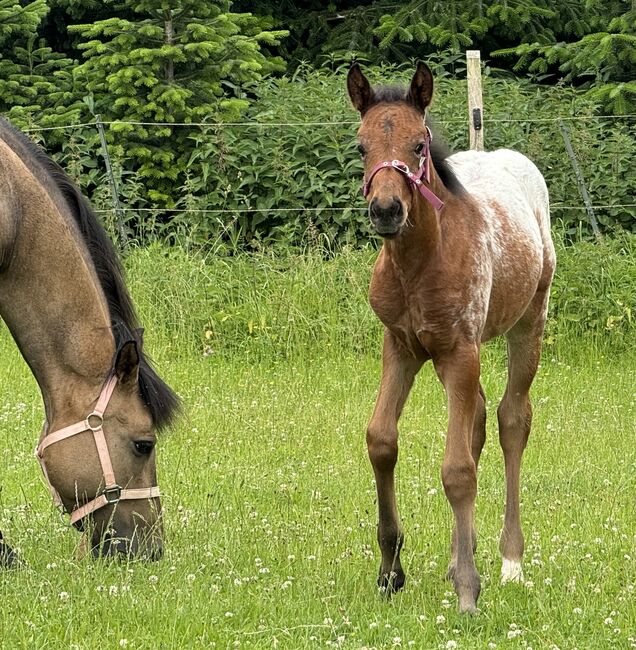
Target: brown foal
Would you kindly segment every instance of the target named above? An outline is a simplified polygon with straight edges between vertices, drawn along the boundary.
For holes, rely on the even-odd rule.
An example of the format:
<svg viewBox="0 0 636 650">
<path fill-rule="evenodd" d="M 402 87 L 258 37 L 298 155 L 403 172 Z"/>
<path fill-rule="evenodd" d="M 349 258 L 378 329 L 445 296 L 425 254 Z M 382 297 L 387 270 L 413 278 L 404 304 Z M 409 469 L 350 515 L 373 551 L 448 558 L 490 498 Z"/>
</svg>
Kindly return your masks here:
<svg viewBox="0 0 636 650">
<path fill-rule="evenodd" d="M 541 173 L 527 158 L 514 151 L 464 152 L 448 157 L 426 127 L 426 111 L 433 94 L 433 77 L 427 65 L 419 63 L 409 88 L 389 87 L 372 88 L 356 63 L 350 68 L 347 84 L 352 103 L 360 113 L 359 146 L 365 169 L 364 190 L 373 227 L 385 239 L 370 284 L 370 305 L 385 326 L 382 379 L 375 407 L 367 432 L 368 451 L 376 479 L 379 512 L 378 539 L 382 557 L 378 584 L 389 592 L 402 589 L 406 578 L 399 558 L 403 539 L 395 498 L 394 471 L 398 454 L 398 420 L 418 370 L 430 359 L 446 391 L 449 417 L 441 480 L 455 518 L 448 577 L 452 579 L 462 612 L 475 612 L 481 584 L 474 560 L 475 547 L 474 506 L 477 489 L 477 467 L 485 438 L 486 413 L 484 392 L 480 384 L 480 345 L 487 340 L 505 333 L 508 345 L 508 383 L 498 411 L 500 442 L 504 453 L 507 489 L 504 526 L 501 535 L 502 581 L 520 580 L 524 544 L 519 515 L 519 478 L 521 458 L 529 436 L 532 412 L 528 393 L 537 369 L 555 259 L 550 233 L 548 193 Z"/>
</svg>

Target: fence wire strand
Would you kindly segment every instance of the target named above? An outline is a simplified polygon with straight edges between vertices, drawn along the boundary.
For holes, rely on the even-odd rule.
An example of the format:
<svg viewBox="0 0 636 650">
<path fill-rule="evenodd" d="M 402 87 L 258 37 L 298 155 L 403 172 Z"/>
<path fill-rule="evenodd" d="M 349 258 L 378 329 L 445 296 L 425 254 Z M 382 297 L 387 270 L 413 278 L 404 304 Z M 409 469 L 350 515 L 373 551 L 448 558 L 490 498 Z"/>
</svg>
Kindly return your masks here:
<svg viewBox="0 0 636 650">
<path fill-rule="evenodd" d="M 333 212 L 356 211 L 365 211 L 369 208 L 365 206 L 354 206 L 352 207 L 315 207 L 281 208 L 233 208 L 211 209 L 167 208 L 160 207 L 154 208 L 120 208 L 121 211 L 126 212 L 138 213 L 142 212 L 149 213 L 158 213 L 223 214 L 279 213 L 296 212 L 322 212 L 329 211 Z M 631 204 L 619 204 L 591 205 L 595 209 L 626 208 L 636 208 L 636 203 Z M 555 204 L 550 206 L 550 210 L 586 210 L 585 206 L 572 206 Z M 96 209 L 95 213 L 107 213 L 116 212 L 115 208 Z"/>
<path fill-rule="evenodd" d="M 132 121 L 103 121 L 102 124 L 115 126 L 174 127 L 218 128 L 233 127 L 266 128 L 332 126 L 355 125 L 359 124 L 359 120 L 343 120 L 339 121 L 317 122 L 194 122 L 154 122 Z M 484 117 L 484 124 L 507 123 L 556 123 L 561 120 L 568 121 L 615 120 L 636 118 L 636 114 L 627 114 L 623 115 L 608 115 L 592 116 L 588 115 L 553 117 L 555 118 L 492 118 Z M 84 127 L 97 127 L 97 122 L 88 122 L 54 126 L 24 128 L 23 132 L 35 132 L 74 129 Z M 465 122 L 464 118 L 442 120 L 438 118 L 439 123 L 446 124 Z"/>
</svg>

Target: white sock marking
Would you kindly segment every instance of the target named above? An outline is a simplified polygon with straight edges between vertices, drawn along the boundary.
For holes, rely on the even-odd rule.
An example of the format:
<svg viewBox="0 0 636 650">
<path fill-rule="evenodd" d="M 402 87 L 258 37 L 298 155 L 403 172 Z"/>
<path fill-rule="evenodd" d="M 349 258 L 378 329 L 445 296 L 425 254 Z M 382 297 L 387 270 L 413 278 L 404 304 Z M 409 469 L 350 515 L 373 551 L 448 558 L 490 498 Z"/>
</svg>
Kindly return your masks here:
<svg viewBox="0 0 636 650">
<path fill-rule="evenodd" d="M 511 560 L 504 557 L 503 560 L 501 572 L 501 583 L 504 584 L 508 582 L 523 582 L 523 572 L 521 562 L 517 560 Z"/>
</svg>

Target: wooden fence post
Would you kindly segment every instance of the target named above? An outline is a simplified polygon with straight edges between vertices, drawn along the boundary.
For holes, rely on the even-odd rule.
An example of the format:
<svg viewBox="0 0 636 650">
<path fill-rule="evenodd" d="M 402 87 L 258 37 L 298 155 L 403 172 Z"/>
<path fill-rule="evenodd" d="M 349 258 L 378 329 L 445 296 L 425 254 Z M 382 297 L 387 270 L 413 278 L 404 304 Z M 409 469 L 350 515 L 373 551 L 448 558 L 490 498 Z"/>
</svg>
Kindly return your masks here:
<svg viewBox="0 0 636 650">
<path fill-rule="evenodd" d="M 479 50 L 466 50 L 467 70 L 468 100 L 470 149 L 484 150 L 483 109 L 480 52 Z"/>
</svg>

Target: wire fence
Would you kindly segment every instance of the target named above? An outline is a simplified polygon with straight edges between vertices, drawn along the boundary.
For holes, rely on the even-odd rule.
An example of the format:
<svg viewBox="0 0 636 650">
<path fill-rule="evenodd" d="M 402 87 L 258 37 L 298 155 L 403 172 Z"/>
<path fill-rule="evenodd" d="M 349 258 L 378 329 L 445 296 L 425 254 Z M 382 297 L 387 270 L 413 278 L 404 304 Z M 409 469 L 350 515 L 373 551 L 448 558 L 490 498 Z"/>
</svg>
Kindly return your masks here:
<svg viewBox="0 0 636 650">
<path fill-rule="evenodd" d="M 182 127 L 215 128 L 239 127 L 264 128 L 324 126 L 354 125 L 359 124 L 358 120 L 291 122 L 162 122 L 127 121 L 104 121 L 98 122 L 104 125 L 166 127 Z M 624 114 L 626 115 L 572 116 L 560 116 L 552 118 L 490 118 L 484 117 L 484 124 L 509 123 L 557 123 L 561 121 L 569 121 L 626 120 L 636 119 L 636 114 Z M 43 127 L 30 127 L 21 130 L 28 132 L 33 132 L 61 130 L 66 130 L 85 127 L 97 127 L 98 121 Z M 466 119 L 456 119 L 444 120 L 444 123 L 464 123 Z"/>
<path fill-rule="evenodd" d="M 620 115 L 565 115 L 550 117 L 537 116 L 520 118 L 512 117 L 484 117 L 485 128 L 499 124 L 528 124 L 550 124 L 559 125 L 564 142 L 575 176 L 581 203 L 554 201 L 551 206 L 552 210 L 559 212 L 585 212 L 595 234 L 599 234 L 595 211 L 623 209 L 631 211 L 636 208 L 636 202 L 618 201 L 614 203 L 603 201 L 595 203 L 589 199 L 588 192 L 576 155 L 568 139 L 568 130 L 565 123 L 575 126 L 579 124 L 598 124 L 602 129 L 605 123 L 628 124 L 633 133 L 631 122 L 636 119 L 636 114 Z M 74 131 L 78 129 L 95 129 L 100 133 L 103 159 L 109 161 L 108 145 L 103 135 L 104 127 L 176 128 L 180 129 L 195 128 L 204 132 L 209 129 L 217 132 L 237 128 L 262 129 L 314 129 L 340 127 L 352 127 L 359 124 L 359 120 L 337 119 L 325 121 L 283 121 L 183 122 L 109 121 L 103 121 L 97 115 L 94 121 L 52 126 L 34 126 L 22 129 L 29 133 L 60 131 Z M 102 214 L 115 214 L 120 237 L 125 242 L 124 215 L 145 214 L 185 215 L 242 215 L 306 213 L 313 214 L 361 213 L 367 210 L 366 205 L 353 205 L 344 207 L 320 206 L 285 207 L 274 205 L 270 207 L 235 206 L 231 207 L 166 207 L 162 205 L 151 207 L 123 207 L 119 201 L 120 187 L 108 163 L 106 176 L 111 190 L 113 207 L 102 205 L 95 211 Z M 441 126 L 467 124 L 467 118 L 438 120 Z M 636 168 L 636 160 L 632 165 Z"/>
</svg>

